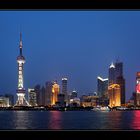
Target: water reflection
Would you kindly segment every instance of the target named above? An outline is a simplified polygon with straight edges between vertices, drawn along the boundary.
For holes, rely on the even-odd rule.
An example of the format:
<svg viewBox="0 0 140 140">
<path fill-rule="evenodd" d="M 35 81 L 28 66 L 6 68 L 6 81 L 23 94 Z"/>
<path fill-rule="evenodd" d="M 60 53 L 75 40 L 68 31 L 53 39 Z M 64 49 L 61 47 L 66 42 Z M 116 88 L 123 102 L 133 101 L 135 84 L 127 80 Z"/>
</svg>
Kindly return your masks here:
<svg viewBox="0 0 140 140">
<path fill-rule="evenodd" d="M 48 129 L 62 129 L 62 112 L 60 111 L 50 111 L 50 116 L 48 125 Z"/>
<path fill-rule="evenodd" d="M 14 121 L 15 129 L 26 129 L 30 128 L 31 122 L 30 123 L 31 119 L 29 122 L 29 112 L 27 111 L 14 111 Z"/>
<path fill-rule="evenodd" d="M 132 129 L 140 130 L 140 111 L 138 110 L 139 111 L 134 111 L 133 114 L 134 115 L 133 118 L 131 125 Z"/>
</svg>

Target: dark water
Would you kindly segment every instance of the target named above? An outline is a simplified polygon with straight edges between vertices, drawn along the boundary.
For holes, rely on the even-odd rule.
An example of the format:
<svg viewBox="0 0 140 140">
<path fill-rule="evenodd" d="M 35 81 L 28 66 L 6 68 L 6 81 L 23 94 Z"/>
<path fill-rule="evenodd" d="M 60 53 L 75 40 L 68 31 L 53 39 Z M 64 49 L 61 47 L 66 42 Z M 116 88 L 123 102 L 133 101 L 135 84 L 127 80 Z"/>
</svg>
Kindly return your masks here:
<svg viewBox="0 0 140 140">
<path fill-rule="evenodd" d="M 35 111 L 0 111 L 0 129 L 3 130 L 14 130 L 21 129 L 42 130 L 59 130 L 57 129 L 64 130 L 140 130 L 140 111 L 116 111 L 104 112 L 84 111 Z"/>
</svg>

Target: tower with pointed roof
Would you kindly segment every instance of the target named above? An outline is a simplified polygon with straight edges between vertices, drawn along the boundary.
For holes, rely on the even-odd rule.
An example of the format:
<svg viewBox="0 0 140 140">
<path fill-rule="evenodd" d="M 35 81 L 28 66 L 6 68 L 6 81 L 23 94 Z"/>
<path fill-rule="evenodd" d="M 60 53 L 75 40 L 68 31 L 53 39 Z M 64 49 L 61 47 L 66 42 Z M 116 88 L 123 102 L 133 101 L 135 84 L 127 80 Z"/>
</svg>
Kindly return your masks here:
<svg viewBox="0 0 140 140">
<path fill-rule="evenodd" d="M 25 95 L 26 91 L 24 87 L 23 71 L 23 66 L 25 62 L 25 58 L 22 53 L 22 47 L 23 49 L 22 40 L 22 35 L 20 31 L 20 42 L 19 46 L 20 52 L 19 56 L 17 57 L 18 69 L 18 88 L 16 92 L 17 92 L 17 98 L 18 96 L 16 103 L 15 107 L 16 106 L 29 106 L 29 104 L 25 98 Z"/>
</svg>

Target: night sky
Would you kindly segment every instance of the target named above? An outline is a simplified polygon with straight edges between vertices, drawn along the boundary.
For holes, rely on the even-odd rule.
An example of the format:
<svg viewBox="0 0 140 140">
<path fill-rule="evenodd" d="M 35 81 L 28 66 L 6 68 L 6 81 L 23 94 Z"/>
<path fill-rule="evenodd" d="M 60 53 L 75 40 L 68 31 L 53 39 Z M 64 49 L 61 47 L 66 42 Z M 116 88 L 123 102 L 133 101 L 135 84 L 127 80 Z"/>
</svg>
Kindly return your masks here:
<svg viewBox="0 0 140 140">
<path fill-rule="evenodd" d="M 16 95 L 17 84 L 18 78 L 16 57 L 19 55 L 19 39 L 20 31 L 22 32 L 23 48 L 23 55 L 25 56 L 26 62 L 24 65 L 24 85 L 26 89 L 32 88 L 37 84 L 44 86 L 46 81 L 57 80 L 59 85 L 61 86 L 61 77 L 68 77 L 68 91 L 76 90 L 79 95 L 92 93 L 97 90 L 97 76 L 100 76 L 104 78 L 108 78 L 108 69 L 111 62 L 115 62 L 117 58 L 124 63 L 124 77 L 126 80 L 126 99 L 129 99 L 135 89 L 135 84 L 136 72 L 140 71 L 140 11 L 0 11 L 0 94 L 10 93 Z"/>
</svg>

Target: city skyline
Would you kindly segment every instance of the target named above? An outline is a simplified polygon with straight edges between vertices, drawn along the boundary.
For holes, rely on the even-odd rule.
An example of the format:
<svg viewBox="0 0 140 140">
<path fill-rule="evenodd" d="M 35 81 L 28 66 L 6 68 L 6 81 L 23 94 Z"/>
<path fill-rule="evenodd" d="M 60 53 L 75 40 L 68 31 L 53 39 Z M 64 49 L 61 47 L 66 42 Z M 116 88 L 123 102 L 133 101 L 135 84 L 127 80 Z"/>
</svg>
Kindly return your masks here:
<svg viewBox="0 0 140 140">
<path fill-rule="evenodd" d="M 46 81 L 57 80 L 59 85 L 61 85 L 61 79 L 64 77 L 68 78 L 68 91 L 76 90 L 79 95 L 97 92 L 97 77 L 99 76 L 108 78 L 108 69 L 112 61 L 115 62 L 119 58 L 124 65 L 124 77 L 126 80 L 126 101 L 131 97 L 132 93 L 135 89 L 136 79 L 136 73 L 140 71 L 138 61 L 139 57 L 138 55 L 140 43 L 138 39 L 140 35 L 139 29 L 138 29 L 140 13 L 139 11 L 0 11 L 0 18 L 3 20 L 0 24 L 1 33 L 0 34 L 1 41 L 0 42 L 0 55 L 1 61 L 0 78 L 1 76 L 0 85 L 0 94 L 11 93 L 16 95 L 17 81 L 17 71 L 16 56 L 18 55 L 19 43 L 19 32 L 22 32 L 23 47 L 24 47 L 23 53 L 27 60 L 25 66 L 24 75 L 25 89 L 32 88 L 37 84 L 44 85 Z"/>
</svg>

